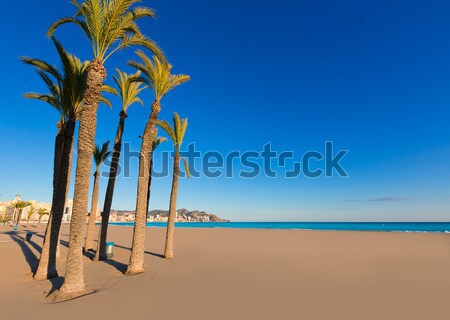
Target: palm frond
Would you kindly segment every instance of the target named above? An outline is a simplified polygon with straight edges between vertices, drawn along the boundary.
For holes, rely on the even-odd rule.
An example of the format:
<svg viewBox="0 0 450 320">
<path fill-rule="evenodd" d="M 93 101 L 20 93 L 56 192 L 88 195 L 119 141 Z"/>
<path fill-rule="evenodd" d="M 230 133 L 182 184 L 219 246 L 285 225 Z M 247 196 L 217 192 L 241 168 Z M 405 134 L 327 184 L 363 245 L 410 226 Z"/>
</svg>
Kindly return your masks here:
<svg viewBox="0 0 450 320">
<path fill-rule="evenodd" d="M 101 147 L 100 145 L 95 145 L 93 152 L 93 155 L 94 161 L 96 165 L 96 170 L 98 170 L 98 169 L 103 162 L 111 153 L 111 151 L 109 149 L 109 141 L 104 142 Z"/>
<path fill-rule="evenodd" d="M 156 124 L 166 132 L 175 144 L 176 144 L 176 136 L 175 132 L 169 123 L 165 120 L 157 120 Z"/>
<path fill-rule="evenodd" d="M 27 201 L 19 200 L 12 202 L 12 207 L 16 208 L 17 209 L 22 209 L 26 207 L 31 205 L 31 203 Z"/>
<path fill-rule="evenodd" d="M 27 98 L 31 98 L 46 102 L 56 108 L 62 117 L 69 118 L 77 120 L 83 106 L 86 87 L 86 78 L 88 62 L 81 62 L 79 58 L 67 52 L 59 41 L 52 37 L 53 42 L 60 58 L 61 68 L 59 69 L 40 59 L 28 58 L 22 58 L 22 61 L 35 67 L 38 74 L 46 86 L 49 92 L 44 94 L 32 93 L 24 95 Z M 103 85 L 103 92 L 115 93 L 115 90 L 109 86 Z M 102 97 L 101 101 L 110 106 L 112 105 L 107 98 Z"/>
<path fill-rule="evenodd" d="M 141 81 L 145 82 L 149 88 L 151 88 L 154 93 L 155 99 L 159 101 L 168 92 L 177 86 L 187 82 L 190 78 L 189 76 L 181 74 L 171 75 L 171 68 L 173 67 L 164 60 L 155 55 L 150 59 L 143 51 L 139 50 L 136 53 L 142 62 L 130 61 L 129 65 L 141 71 L 142 73 Z"/>
<path fill-rule="evenodd" d="M 46 94 L 32 93 L 25 93 L 24 96 L 25 98 L 32 99 L 41 100 L 39 101 L 45 102 L 51 105 L 52 106 L 60 113 L 61 117 L 64 117 L 64 112 L 65 111 L 60 108 L 60 103 L 54 96 Z"/>
<path fill-rule="evenodd" d="M 188 123 L 188 119 L 187 118 L 183 119 L 180 119 L 179 115 L 175 111 L 173 118 L 173 127 L 165 120 L 161 121 L 159 120 L 157 121 L 157 125 L 165 131 L 173 141 L 175 148 L 175 149 L 178 153 L 182 144 Z"/>
<path fill-rule="evenodd" d="M 58 81 L 62 82 L 62 77 L 57 68 L 57 67 L 51 65 L 45 61 L 40 59 L 33 58 L 27 57 L 21 57 L 20 59 L 25 63 L 33 66 L 40 70 L 41 70 L 50 74 Z"/>
<path fill-rule="evenodd" d="M 43 208 L 39 208 L 37 212 L 40 217 L 43 217 L 45 215 L 49 215 L 49 213 L 47 209 Z"/>
<path fill-rule="evenodd" d="M 158 136 L 158 129 L 156 128 L 154 132 L 154 136 L 152 142 L 152 146 L 153 146 L 152 150 L 155 151 L 160 144 L 168 140 L 166 139 L 168 138 Z"/>
<path fill-rule="evenodd" d="M 186 158 L 183 157 L 182 159 L 183 159 L 184 164 L 187 176 L 189 179 L 191 176 L 188 162 L 186 159 Z"/>
<path fill-rule="evenodd" d="M 138 80 L 140 77 L 141 72 L 139 70 L 134 74 L 130 75 L 117 69 L 116 68 L 117 76 L 112 76 L 115 82 L 118 89 L 118 93 L 121 98 L 122 102 L 122 109 L 125 113 L 129 107 L 135 103 L 139 103 L 143 105 L 143 101 L 140 99 L 139 94 L 146 88 L 141 81 Z"/>
<path fill-rule="evenodd" d="M 78 17 L 63 17 L 51 25 L 47 33 L 48 38 L 49 37 L 53 36 L 57 28 L 64 24 L 69 23 L 73 23 L 82 29 L 82 30 L 89 40 L 92 40 L 88 26 L 85 21 Z"/>
<path fill-rule="evenodd" d="M 53 35 L 56 29 L 62 25 L 68 23 L 72 23 L 78 26 L 86 36 L 92 46 L 94 58 L 104 62 L 113 54 L 121 49 L 133 46 L 137 46 L 145 48 L 149 50 L 163 59 L 163 55 L 161 49 L 157 46 L 155 42 L 145 37 L 138 26 L 137 21 L 143 18 L 155 18 L 155 13 L 152 9 L 142 6 L 136 6 L 141 0 L 86 0 L 83 2 L 72 0 L 72 4 L 76 6 L 76 11 L 73 17 L 64 17 L 55 22 L 50 28 L 48 32 L 49 36 Z"/>
</svg>

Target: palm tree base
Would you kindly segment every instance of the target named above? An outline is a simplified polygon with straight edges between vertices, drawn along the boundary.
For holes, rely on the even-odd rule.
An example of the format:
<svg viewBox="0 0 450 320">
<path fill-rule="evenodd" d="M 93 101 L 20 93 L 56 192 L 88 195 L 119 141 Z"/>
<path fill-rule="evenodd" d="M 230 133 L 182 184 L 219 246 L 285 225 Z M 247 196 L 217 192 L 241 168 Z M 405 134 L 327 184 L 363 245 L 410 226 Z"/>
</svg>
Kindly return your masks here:
<svg viewBox="0 0 450 320">
<path fill-rule="evenodd" d="M 128 268 L 124 273 L 124 275 L 129 276 L 140 274 L 145 272 L 146 271 L 145 268 Z"/>
<path fill-rule="evenodd" d="M 85 290 L 73 292 L 66 292 L 59 290 L 57 290 L 47 296 L 47 300 L 51 301 L 52 302 L 62 302 L 71 300 L 95 293 L 96 291 L 89 290 Z"/>
<path fill-rule="evenodd" d="M 57 278 L 59 277 L 58 273 L 55 271 L 56 272 L 48 273 L 38 273 L 34 274 L 33 279 L 38 281 L 42 281 L 50 279 Z"/>
<path fill-rule="evenodd" d="M 97 262 L 101 261 L 105 261 L 109 259 L 105 256 L 96 256 L 98 255 L 94 256 L 93 261 Z"/>
</svg>

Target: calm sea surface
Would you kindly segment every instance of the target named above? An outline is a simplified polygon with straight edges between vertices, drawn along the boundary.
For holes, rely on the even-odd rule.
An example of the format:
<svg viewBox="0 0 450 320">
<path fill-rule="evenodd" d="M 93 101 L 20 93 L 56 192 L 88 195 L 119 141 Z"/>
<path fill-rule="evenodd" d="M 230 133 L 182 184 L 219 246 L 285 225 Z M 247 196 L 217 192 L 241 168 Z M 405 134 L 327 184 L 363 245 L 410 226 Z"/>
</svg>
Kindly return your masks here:
<svg viewBox="0 0 450 320">
<path fill-rule="evenodd" d="M 216 222 L 200 222 L 198 223 L 193 222 L 189 223 L 176 223 L 176 227 L 183 228 L 226 228 L 249 229 L 275 229 L 298 230 L 334 230 L 357 231 L 379 231 L 402 232 L 450 232 L 450 223 L 438 223 L 422 222 L 418 223 L 386 222 L 354 222 L 350 223 L 346 222 L 224 222 L 220 223 Z M 112 222 L 111 225 L 122 226 L 134 226 L 133 222 Z M 166 223 L 159 223 L 146 223 L 150 227 L 166 227 Z"/>
</svg>

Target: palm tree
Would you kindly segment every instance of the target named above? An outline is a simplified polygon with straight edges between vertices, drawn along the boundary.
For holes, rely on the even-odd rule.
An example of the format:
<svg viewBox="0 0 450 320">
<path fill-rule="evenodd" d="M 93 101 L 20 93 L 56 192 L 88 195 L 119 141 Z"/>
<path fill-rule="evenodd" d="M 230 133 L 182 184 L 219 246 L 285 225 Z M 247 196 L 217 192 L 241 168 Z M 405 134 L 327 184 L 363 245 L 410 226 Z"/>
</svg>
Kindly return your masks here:
<svg viewBox="0 0 450 320">
<path fill-rule="evenodd" d="M 152 180 L 153 160 L 153 154 L 154 152 L 161 143 L 167 141 L 167 138 L 158 136 L 158 129 L 155 128 L 155 132 L 154 137 L 152 144 L 152 152 L 150 155 L 149 177 L 148 188 L 147 199 L 147 203 L 146 212 L 148 216 L 150 199 L 151 187 Z"/>
<path fill-rule="evenodd" d="M 31 203 L 26 201 L 21 200 L 17 200 L 11 205 L 16 209 L 15 226 L 16 228 L 19 224 L 21 219 L 22 213 L 24 208 L 31 205 Z"/>
<path fill-rule="evenodd" d="M 60 126 L 62 134 L 62 144 L 58 147 L 55 146 L 54 177 L 54 190 L 50 215 L 45 234 L 44 241 L 38 267 L 35 273 L 35 279 L 40 280 L 58 276 L 56 269 L 56 254 L 59 237 L 59 232 L 69 185 L 71 161 L 72 148 L 75 125 L 82 103 L 83 98 L 85 73 L 87 65 L 74 56 L 67 53 L 59 42 L 52 38 L 59 55 L 62 67 L 61 71 L 43 60 L 23 57 L 22 61 L 35 67 L 38 73 L 48 88 L 49 93 L 44 94 L 34 93 L 28 93 L 24 95 L 27 98 L 36 99 L 47 103 L 60 112 Z M 61 148 L 58 163 L 56 159 L 57 148 Z"/>
<path fill-rule="evenodd" d="M 133 234 L 132 249 L 129 263 L 126 274 L 130 275 L 142 272 L 144 271 L 144 248 L 147 213 L 146 211 L 147 207 L 149 176 L 150 156 L 152 154 L 153 140 L 155 136 L 155 128 L 158 115 L 161 109 L 161 99 L 171 90 L 175 87 L 189 80 L 189 76 L 180 74 L 175 76 L 170 73 L 172 66 L 154 56 L 152 60 L 145 55 L 142 51 L 138 51 L 137 55 L 141 58 L 142 62 L 130 62 L 130 65 L 141 71 L 142 75 L 138 80 L 146 84 L 154 92 L 154 101 L 151 106 L 151 113 L 143 134 L 139 163 L 139 170 L 137 194 L 135 224 Z"/>
<path fill-rule="evenodd" d="M 60 126 L 63 140 L 59 146 L 58 141 L 58 136 L 55 144 L 54 177 L 54 190 L 51 210 L 38 267 L 33 278 L 42 280 L 58 276 L 56 269 L 56 253 L 59 240 L 59 233 L 69 186 L 75 125 L 79 117 L 84 100 L 86 81 L 87 62 L 82 63 L 76 56 L 67 53 L 59 42 L 52 38 L 60 59 L 62 71 L 42 60 L 38 59 L 23 57 L 22 61 L 35 67 L 37 72 L 48 88 L 49 93 L 44 94 L 34 93 L 26 93 L 25 97 L 39 100 L 47 103 L 60 112 Z M 113 92 L 112 88 L 104 85 L 102 91 Z M 102 96 L 101 101 L 110 106 L 109 101 Z"/>
<path fill-rule="evenodd" d="M 180 158 L 180 149 L 186 130 L 188 123 L 188 119 L 180 119 L 178 113 L 175 113 L 173 119 L 173 128 L 166 120 L 157 122 L 158 126 L 162 128 L 167 133 L 174 143 L 174 154 L 173 177 L 170 199 L 168 223 L 167 227 L 166 238 L 165 251 L 164 255 L 166 259 L 173 259 L 173 247 L 176 211 L 178 188 L 178 182 L 180 170 L 179 168 Z M 185 158 L 183 158 L 187 176 L 190 177 L 188 164 Z"/>
<path fill-rule="evenodd" d="M 87 233 L 85 245 L 85 251 L 94 250 L 94 234 L 95 228 L 96 214 L 98 206 L 99 183 L 100 171 L 100 167 L 104 160 L 112 153 L 109 149 L 109 140 L 100 147 L 99 145 L 94 146 L 93 156 L 95 164 L 94 182 L 93 189 L 91 204 L 91 209 L 89 217 Z"/>
<path fill-rule="evenodd" d="M 107 232 L 115 185 L 116 177 L 118 173 L 118 165 L 120 160 L 122 144 L 122 138 L 124 131 L 128 108 L 135 103 L 143 104 L 142 100 L 139 98 L 139 94 L 146 88 L 142 83 L 134 80 L 141 75 L 139 71 L 131 76 L 116 69 L 118 75 L 113 77 L 122 101 L 122 109 L 119 114 L 119 123 L 117 128 L 113 151 L 112 159 L 110 167 L 109 177 L 103 209 L 101 226 L 98 237 L 98 246 L 94 260 L 106 260 L 106 248 Z"/>
<path fill-rule="evenodd" d="M 28 227 L 29 222 L 31 218 L 35 212 L 35 209 L 33 205 L 31 205 L 28 212 L 27 213 L 27 220 L 26 224 Z"/>
<path fill-rule="evenodd" d="M 39 216 L 38 223 L 39 224 L 40 224 L 43 216 L 48 215 L 49 215 L 49 213 L 47 209 L 43 208 L 39 208 L 37 212 Z"/>
<path fill-rule="evenodd" d="M 94 146 L 97 118 L 97 111 L 101 93 L 102 85 L 106 77 L 105 61 L 120 49 L 136 46 L 142 46 L 162 57 L 162 52 L 155 43 L 142 34 L 136 22 L 140 19 L 146 17 L 154 18 L 154 11 L 145 7 L 132 7 L 140 0 L 87 0 L 81 3 L 76 0 L 71 1 L 78 8 L 74 16 L 62 18 L 54 23 L 47 32 L 51 36 L 60 25 L 71 22 L 80 28 L 92 46 L 93 52 L 93 58 L 88 67 L 85 101 L 80 117 L 80 121 L 78 145 L 78 154 L 72 214 L 70 229 L 69 248 L 66 265 L 66 272 L 63 285 L 56 294 L 55 299 L 64 299 L 76 296 L 85 289 L 83 271 L 82 250 L 85 228 L 85 217 L 88 207 L 88 198 L 92 161 L 92 153 Z"/>
</svg>

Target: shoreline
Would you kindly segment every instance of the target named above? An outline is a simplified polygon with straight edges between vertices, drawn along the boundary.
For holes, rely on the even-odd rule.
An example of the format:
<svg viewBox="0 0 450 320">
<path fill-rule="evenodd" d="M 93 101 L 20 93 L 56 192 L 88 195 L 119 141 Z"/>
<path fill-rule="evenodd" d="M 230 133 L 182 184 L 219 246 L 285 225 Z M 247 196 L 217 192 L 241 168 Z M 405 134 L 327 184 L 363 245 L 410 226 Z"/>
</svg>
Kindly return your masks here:
<svg viewBox="0 0 450 320">
<path fill-rule="evenodd" d="M 379 232 L 395 232 L 418 233 L 450 233 L 450 223 L 446 222 L 176 222 L 176 226 L 180 228 L 201 229 L 217 229 L 268 230 L 291 230 L 314 231 L 356 231 Z M 168 222 L 147 222 L 147 227 L 165 228 Z M 134 222 L 110 222 L 110 226 L 134 226 Z"/>
</svg>

